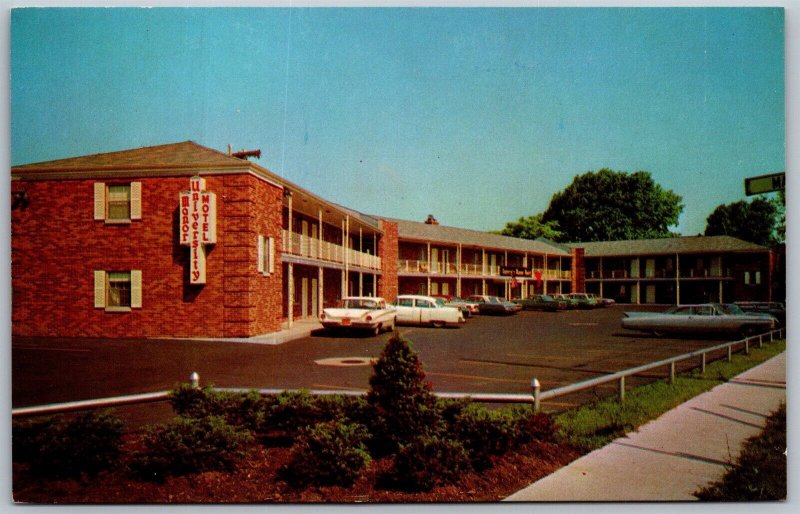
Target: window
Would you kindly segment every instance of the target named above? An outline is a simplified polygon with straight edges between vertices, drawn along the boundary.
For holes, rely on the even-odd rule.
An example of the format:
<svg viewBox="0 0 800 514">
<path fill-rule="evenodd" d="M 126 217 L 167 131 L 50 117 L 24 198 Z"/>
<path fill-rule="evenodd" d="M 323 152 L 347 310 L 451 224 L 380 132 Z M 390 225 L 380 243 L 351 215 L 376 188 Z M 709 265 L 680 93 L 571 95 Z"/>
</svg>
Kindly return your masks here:
<svg viewBox="0 0 800 514">
<path fill-rule="evenodd" d="M 274 238 L 258 235 L 257 238 L 257 270 L 264 275 L 267 276 L 274 272 Z"/>
<path fill-rule="evenodd" d="M 409 307 L 413 307 L 413 299 L 406 298 L 402 298 L 398 300 L 397 304 L 398 306 Z"/>
<path fill-rule="evenodd" d="M 109 311 L 128 311 L 133 308 L 142 308 L 142 270 L 131 270 L 129 271 L 94 271 L 94 278 L 95 308 L 103 308 Z"/>
<path fill-rule="evenodd" d="M 750 273 L 749 271 L 745 271 L 744 274 L 744 283 L 745 285 L 749 285 L 750 283 Z"/>
<path fill-rule="evenodd" d="M 94 183 L 94 220 L 104 220 L 108 223 L 118 223 L 141 219 L 141 182 L 133 182 L 129 183 L 116 184 Z"/>
<path fill-rule="evenodd" d="M 755 274 L 755 284 L 760 285 L 761 283 L 761 273 L 760 271 L 756 271 Z"/>
</svg>

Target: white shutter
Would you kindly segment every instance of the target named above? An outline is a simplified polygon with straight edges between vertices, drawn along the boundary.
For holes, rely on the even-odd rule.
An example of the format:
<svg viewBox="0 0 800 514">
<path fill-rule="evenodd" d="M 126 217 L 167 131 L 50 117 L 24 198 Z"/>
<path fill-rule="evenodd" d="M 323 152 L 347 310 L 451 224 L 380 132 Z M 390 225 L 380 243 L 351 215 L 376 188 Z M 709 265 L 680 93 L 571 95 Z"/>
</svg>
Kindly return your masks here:
<svg viewBox="0 0 800 514">
<path fill-rule="evenodd" d="M 264 263 L 263 259 L 264 255 L 264 237 L 260 233 L 257 237 L 257 271 L 261 273 L 265 272 L 263 263 Z"/>
<path fill-rule="evenodd" d="M 131 308 L 142 308 L 142 270 L 131 270 Z"/>
<path fill-rule="evenodd" d="M 142 186 L 141 182 L 132 182 L 130 185 L 130 220 L 140 220 L 142 216 L 142 203 L 141 199 L 142 191 Z"/>
<path fill-rule="evenodd" d="M 106 279 L 106 275 L 105 271 L 94 271 L 94 308 L 105 308 L 105 296 L 106 284 L 105 286 Z"/>
<path fill-rule="evenodd" d="M 104 183 L 94 183 L 94 220 L 105 220 L 106 191 L 106 187 Z"/>
<path fill-rule="evenodd" d="M 274 247 L 274 238 L 268 238 L 269 244 L 269 249 L 268 257 L 269 259 L 268 270 L 269 274 L 274 272 L 274 254 L 275 256 Z"/>
</svg>

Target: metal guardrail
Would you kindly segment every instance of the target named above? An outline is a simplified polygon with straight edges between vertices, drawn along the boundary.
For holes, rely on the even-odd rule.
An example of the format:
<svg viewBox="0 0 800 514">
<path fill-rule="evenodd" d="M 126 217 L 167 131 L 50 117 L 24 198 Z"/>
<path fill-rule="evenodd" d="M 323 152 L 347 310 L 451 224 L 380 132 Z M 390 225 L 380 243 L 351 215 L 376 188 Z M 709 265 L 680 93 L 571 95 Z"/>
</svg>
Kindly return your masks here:
<svg viewBox="0 0 800 514">
<path fill-rule="evenodd" d="M 676 363 L 693 358 L 701 357 L 700 368 L 704 374 L 706 366 L 706 354 L 727 348 L 727 360 L 731 360 L 734 346 L 741 345 L 745 353 L 749 353 L 750 344 L 756 341 L 760 348 L 766 338 L 770 341 L 785 338 L 785 329 L 781 328 L 770 332 L 697 350 L 677 356 L 624 370 L 615 373 L 541 392 L 541 383 L 534 377 L 531 381 L 532 394 L 440 392 L 433 392 L 436 397 L 444 399 L 469 399 L 473 401 L 485 403 L 524 403 L 533 404 L 535 412 L 540 410 L 541 402 L 599 386 L 610 382 L 619 381 L 619 400 L 624 402 L 625 390 L 625 378 L 660 367 L 669 366 L 669 382 L 674 384 L 676 373 Z M 145 403 L 151 403 L 168 400 L 170 391 L 157 392 L 26 407 L 12 409 L 12 417 L 21 417 L 53 414 Z M 263 396 L 276 395 L 287 392 L 301 392 L 296 389 L 212 388 L 216 391 L 246 394 L 254 390 Z M 364 396 L 367 392 L 363 390 L 310 390 L 302 389 L 312 396 Z M 190 384 L 197 389 L 200 385 L 198 373 L 194 372 L 190 377 Z"/>
</svg>

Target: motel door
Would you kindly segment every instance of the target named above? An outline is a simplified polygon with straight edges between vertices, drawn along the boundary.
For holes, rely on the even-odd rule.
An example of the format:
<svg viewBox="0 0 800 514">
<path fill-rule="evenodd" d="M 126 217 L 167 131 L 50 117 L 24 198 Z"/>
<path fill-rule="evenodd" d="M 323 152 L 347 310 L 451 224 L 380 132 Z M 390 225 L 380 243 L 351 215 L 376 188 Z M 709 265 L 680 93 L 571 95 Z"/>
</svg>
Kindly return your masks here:
<svg viewBox="0 0 800 514">
<path fill-rule="evenodd" d="M 309 286 L 307 277 L 303 277 L 301 284 L 301 318 L 307 318 L 309 313 L 308 310 L 308 298 L 309 294 L 308 287 Z"/>
</svg>

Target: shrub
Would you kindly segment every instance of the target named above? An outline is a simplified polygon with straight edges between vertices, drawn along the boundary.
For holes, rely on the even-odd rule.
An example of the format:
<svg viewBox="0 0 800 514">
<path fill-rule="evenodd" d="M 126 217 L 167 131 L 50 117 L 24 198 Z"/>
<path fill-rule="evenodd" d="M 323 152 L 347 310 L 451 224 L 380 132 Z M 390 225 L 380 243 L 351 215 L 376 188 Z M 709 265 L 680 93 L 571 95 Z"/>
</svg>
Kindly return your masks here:
<svg viewBox="0 0 800 514">
<path fill-rule="evenodd" d="M 442 427 L 442 420 L 435 396 L 432 394 L 430 384 L 424 381 L 425 375 L 418 357 L 408 341 L 395 334 L 387 343 L 380 357 L 373 367 L 373 374 L 369 381 L 371 388 L 367 396 L 367 401 L 374 410 L 374 417 L 370 426 L 375 441 L 371 448 L 378 454 L 394 453 L 400 446 L 419 436 L 431 435 L 439 432 Z"/>
<path fill-rule="evenodd" d="M 499 410 L 491 411 L 477 404 L 471 404 L 465 408 L 455 417 L 452 428 L 453 435 L 464 447 L 468 453 L 473 467 L 478 470 L 486 469 L 491 466 L 490 456 L 503 454 L 518 443 L 519 432 L 518 420 L 507 410 Z"/>
<path fill-rule="evenodd" d="M 470 462 L 468 453 L 458 441 L 436 436 L 423 436 L 414 439 L 408 444 L 402 446 L 394 459 L 393 466 L 388 475 L 384 476 L 383 480 L 388 486 L 411 491 L 428 491 L 436 486 L 454 482 L 461 474 L 470 470 Z"/>
<path fill-rule="evenodd" d="M 119 457 L 123 430 L 123 422 L 108 411 L 80 413 L 71 419 L 65 417 L 51 418 L 30 422 L 15 423 L 14 427 L 13 442 L 14 446 L 13 457 L 17 461 L 30 463 L 31 472 L 39 476 L 56 477 L 77 477 L 84 473 L 93 476 L 103 470 L 109 469 L 116 465 Z"/>
<path fill-rule="evenodd" d="M 229 425 L 221 416 L 209 416 L 204 418 L 178 417 L 166 425 L 159 425 L 148 429 L 143 440 L 145 450 L 135 456 L 132 468 L 142 478 L 162 480 L 168 475 L 180 475 L 212 470 L 232 470 L 235 466 L 236 461 L 244 455 L 244 447 L 252 438 L 247 430 Z"/>
<path fill-rule="evenodd" d="M 547 414 L 540 412 L 535 414 L 531 407 L 522 407 L 511 412 L 515 420 L 516 428 L 515 444 L 523 444 L 532 441 L 545 441 L 549 442 L 554 440 L 555 426 L 553 419 Z"/>
<path fill-rule="evenodd" d="M 320 486 L 331 485 L 350 486 L 360 476 L 371 459 L 366 450 L 365 442 L 369 436 L 365 426 L 359 424 L 351 423 L 326 422 L 304 429 L 292 449 L 291 460 L 281 473 L 290 484 L 296 487 L 311 484 Z"/>
<path fill-rule="evenodd" d="M 293 392 L 287 392 L 281 393 L 273 398 L 265 416 L 263 430 L 268 432 L 274 430 L 289 432 L 293 432 L 303 428 L 312 426 L 323 420 L 323 413 L 316 401 L 307 391 Z"/>
</svg>

